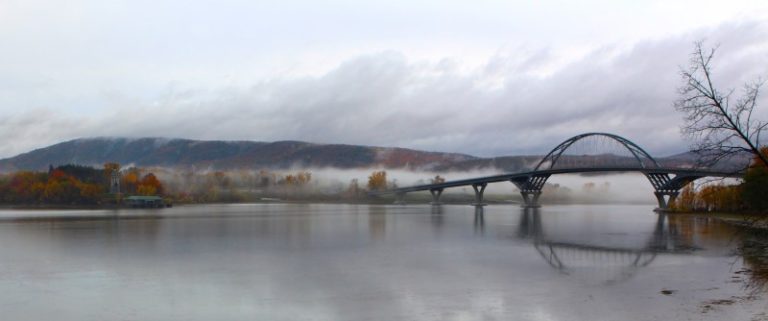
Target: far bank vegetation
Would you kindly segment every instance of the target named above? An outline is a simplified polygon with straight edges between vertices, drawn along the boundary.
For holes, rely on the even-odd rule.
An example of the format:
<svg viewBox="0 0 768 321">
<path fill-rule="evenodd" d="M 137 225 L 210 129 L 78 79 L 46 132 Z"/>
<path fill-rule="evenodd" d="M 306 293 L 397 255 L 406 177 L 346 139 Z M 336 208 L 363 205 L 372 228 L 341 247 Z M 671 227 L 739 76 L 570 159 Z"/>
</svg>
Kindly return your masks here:
<svg viewBox="0 0 768 321">
<path fill-rule="evenodd" d="M 387 171 L 373 171 L 364 185 L 356 179 L 346 182 L 321 182 L 308 170 L 289 171 L 253 170 L 219 171 L 173 170 L 162 168 L 142 168 L 136 167 L 122 168 L 118 163 L 107 163 L 101 168 L 77 165 L 51 166 L 47 172 L 23 171 L 0 175 L 0 204 L 17 205 L 100 205 L 120 202 L 121 198 L 133 195 L 148 196 L 159 196 L 177 203 L 255 202 L 262 201 L 348 201 L 352 202 L 368 200 L 367 192 L 396 187 L 396 182 L 387 180 Z"/>
</svg>

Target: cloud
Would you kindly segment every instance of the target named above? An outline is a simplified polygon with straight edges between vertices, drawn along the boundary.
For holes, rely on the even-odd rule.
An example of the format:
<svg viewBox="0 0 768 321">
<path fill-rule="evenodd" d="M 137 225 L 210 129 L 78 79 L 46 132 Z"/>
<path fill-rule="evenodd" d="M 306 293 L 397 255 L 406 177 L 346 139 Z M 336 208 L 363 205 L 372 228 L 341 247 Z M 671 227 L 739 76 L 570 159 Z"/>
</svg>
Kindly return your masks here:
<svg viewBox="0 0 768 321">
<path fill-rule="evenodd" d="M 708 44 L 720 44 L 716 65 L 716 77 L 723 80 L 723 86 L 738 88 L 743 81 L 767 73 L 768 25 L 758 22 L 728 24 L 684 34 L 626 45 L 603 45 L 575 54 L 549 49 L 500 51 L 480 65 L 468 66 L 455 56 L 434 60 L 412 60 L 401 52 L 387 51 L 354 57 L 319 75 L 268 78 L 248 86 L 234 86 L 221 89 L 200 89 L 172 83 L 154 95 L 136 95 L 129 91 L 110 90 L 90 98 L 101 107 L 75 111 L 54 103 L 32 110 L 5 110 L 0 121 L 0 134 L 9 137 L 0 149 L 0 155 L 9 156 L 63 140 L 91 136 L 154 136 L 202 139 L 301 140 L 316 142 L 395 146 L 487 156 L 518 154 L 542 154 L 570 136 L 591 131 L 612 132 L 630 139 L 657 156 L 683 151 L 687 144 L 679 134 L 681 117 L 672 107 L 679 81 L 679 66 L 685 65 L 694 40 L 706 39 Z"/>
</svg>

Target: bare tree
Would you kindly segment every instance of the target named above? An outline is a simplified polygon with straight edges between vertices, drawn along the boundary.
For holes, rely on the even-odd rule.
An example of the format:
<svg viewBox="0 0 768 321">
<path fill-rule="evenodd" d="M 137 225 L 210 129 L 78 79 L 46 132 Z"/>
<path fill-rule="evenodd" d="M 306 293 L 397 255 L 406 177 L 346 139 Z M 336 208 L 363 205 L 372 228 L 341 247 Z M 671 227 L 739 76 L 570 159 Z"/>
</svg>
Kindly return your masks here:
<svg viewBox="0 0 768 321">
<path fill-rule="evenodd" d="M 732 98 L 734 90 L 723 92 L 719 91 L 713 83 L 711 63 L 717 48 L 704 50 L 702 42 L 697 42 L 691 55 L 690 66 L 686 69 L 682 69 L 681 73 L 684 83 L 679 89 L 680 98 L 675 102 L 675 108 L 686 114 L 686 123 L 682 129 L 684 133 L 698 141 L 691 150 L 703 156 L 710 166 L 719 161 L 746 152 L 751 154 L 768 166 L 768 159 L 759 150 L 761 142 L 761 133 L 765 130 L 768 123 L 753 118 L 760 89 L 764 82 L 759 80 L 744 85 L 742 96 L 737 98 Z"/>
</svg>

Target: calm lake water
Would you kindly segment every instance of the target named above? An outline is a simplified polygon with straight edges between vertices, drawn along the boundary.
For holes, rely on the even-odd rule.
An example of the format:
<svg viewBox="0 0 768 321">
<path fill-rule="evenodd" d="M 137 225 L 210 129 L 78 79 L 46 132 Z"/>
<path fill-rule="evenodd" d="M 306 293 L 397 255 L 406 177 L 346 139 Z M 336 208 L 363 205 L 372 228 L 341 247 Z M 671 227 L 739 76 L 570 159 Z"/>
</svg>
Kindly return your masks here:
<svg viewBox="0 0 768 321">
<path fill-rule="evenodd" d="M 683 216 L 657 215 L 650 206 L 551 206 L 526 211 L 515 205 L 492 205 L 479 212 L 472 206 L 279 204 L 183 206 L 158 210 L 68 210 L 64 211 L 0 210 L 0 312 L 2 320 L 702 320 L 766 320 L 768 303 L 764 295 L 745 288 L 749 280 L 742 271 L 744 259 L 733 254 L 737 243 L 734 229 L 713 220 Z"/>
</svg>

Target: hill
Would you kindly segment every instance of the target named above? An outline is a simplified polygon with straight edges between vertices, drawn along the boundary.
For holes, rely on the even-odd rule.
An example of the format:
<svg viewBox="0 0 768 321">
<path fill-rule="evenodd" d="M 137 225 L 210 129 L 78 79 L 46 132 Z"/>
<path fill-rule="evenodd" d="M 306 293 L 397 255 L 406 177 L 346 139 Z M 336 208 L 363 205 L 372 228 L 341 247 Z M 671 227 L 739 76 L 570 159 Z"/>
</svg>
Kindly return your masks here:
<svg viewBox="0 0 768 321">
<path fill-rule="evenodd" d="M 45 170 L 50 165 L 74 164 L 96 166 L 109 162 L 146 167 L 192 167 L 200 169 L 257 169 L 264 168 L 277 169 L 295 167 L 365 168 L 370 167 L 401 168 L 405 167 L 429 169 L 439 165 L 476 159 L 472 156 L 452 153 L 427 152 L 401 148 L 376 147 L 333 144 L 318 144 L 296 141 L 261 142 L 245 141 L 206 141 L 182 139 L 147 138 L 132 139 L 128 138 L 88 138 L 68 141 L 35 150 L 13 157 L 0 160 L 0 173 L 21 170 Z"/>
</svg>

